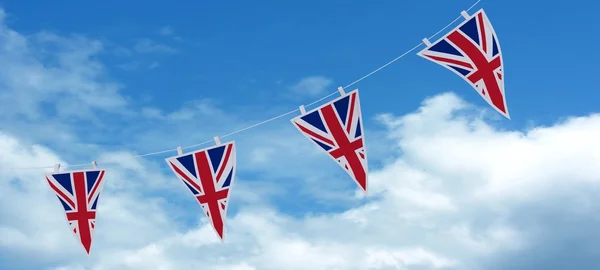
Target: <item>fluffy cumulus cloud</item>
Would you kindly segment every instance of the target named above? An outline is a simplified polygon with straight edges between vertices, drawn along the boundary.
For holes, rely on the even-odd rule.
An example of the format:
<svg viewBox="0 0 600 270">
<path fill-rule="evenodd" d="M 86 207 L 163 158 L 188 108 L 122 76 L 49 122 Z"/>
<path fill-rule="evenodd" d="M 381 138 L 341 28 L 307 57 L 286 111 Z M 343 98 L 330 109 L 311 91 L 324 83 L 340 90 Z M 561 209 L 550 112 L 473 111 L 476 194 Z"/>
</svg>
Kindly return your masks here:
<svg viewBox="0 0 600 270">
<path fill-rule="evenodd" d="M 0 105 L 0 123 L 3 131 L 9 131 L 17 135 L 26 135 L 37 140 L 53 141 L 57 143 L 73 141 L 75 135 L 73 131 L 91 123 L 100 129 L 106 127 L 104 120 L 113 116 L 125 117 L 133 115 L 132 106 L 129 98 L 123 94 L 124 86 L 111 78 L 106 66 L 99 60 L 105 52 L 105 46 L 102 42 L 79 35 L 63 36 L 44 31 L 27 34 L 19 33 L 4 23 L 10 15 L 0 9 Z M 93 132 L 87 136 L 94 136 Z"/>
<path fill-rule="evenodd" d="M 447 93 L 426 100 L 416 112 L 405 116 L 381 115 L 378 120 L 386 125 L 388 135 L 394 140 L 398 158 L 370 173 L 370 197 L 359 206 L 336 212 L 292 216 L 259 198 L 247 199 L 253 188 L 246 183 L 235 187 L 232 200 L 240 209 L 227 220 L 226 243 L 220 243 L 202 217 L 197 226 L 185 226 L 180 220 L 187 214 L 179 210 L 183 205 L 195 203 L 191 200 L 168 202 L 160 194 L 148 195 L 142 182 L 149 178 L 123 175 L 137 165 L 161 173 L 153 164 L 125 163 L 129 166 L 115 166 L 101 201 L 98 228 L 91 258 L 86 258 L 70 236 L 57 203 L 37 174 L 28 171 L 6 170 L 0 186 L 0 204 L 4 206 L 0 215 L 0 249 L 11 258 L 19 258 L 35 252 L 41 258 L 37 261 L 19 260 L 9 261 L 9 266 L 39 269 L 48 266 L 52 269 L 186 269 L 201 267 L 208 269 L 563 269 L 565 259 L 576 257 L 578 261 L 570 262 L 586 269 L 582 263 L 593 261 L 598 245 L 600 219 L 594 217 L 600 208 L 597 193 L 600 189 L 600 149 L 596 141 L 600 134 L 600 114 L 571 118 L 551 126 L 533 128 L 524 132 L 501 130 L 471 113 L 471 107 L 455 95 Z M 2 134 L 0 149 L 6 155 L 2 165 L 10 167 L 32 160 L 46 164 L 61 160 L 53 151 L 42 146 L 26 146 L 8 134 Z M 242 174 L 237 183 L 253 182 Z"/>
<path fill-rule="evenodd" d="M 87 121 L 106 111 L 137 115 L 149 121 L 177 122 L 193 115 L 221 115 L 224 122 L 237 121 L 237 116 L 225 115 L 205 101 L 199 101 L 175 112 L 165 112 L 155 108 L 143 108 L 137 114 L 120 92 L 121 86 L 105 78 L 104 67 L 94 57 L 102 48 L 102 44 L 82 37 L 64 37 L 46 33 L 25 36 L 0 24 L 0 98 L 4 107 L 0 110 L 0 269 L 166 269 L 213 269 L 217 270 L 290 269 L 407 269 L 416 270 L 449 269 L 464 270 L 595 269 L 600 247 L 600 143 L 600 114 L 566 118 L 549 126 L 532 127 L 526 130 L 506 130 L 454 94 L 446 93 L 426 99 L 416 111 L 407 115 L 382 114 L 367 121 L 377 121 L 384 128 L 368 130 L 370 157 L 386 156 L 370 169 L 369 195 L 366 199 L 337 167 L 307 142 L 290 144 L 290 140 L 306 140 L 300 136 L 286 136 L 294 130 L 288 125 L 255 132 L 268 132 L 269 138 L 254 144 L 244 142 L 244 137 L 255 136 L 251 131 L 238 136 L 240 171 L 233 186 L 224 244 L 220 242 L 190 195 L 165 167 L 164 159 L 135 159 L 129 151 L 110 151 L 88 142 L 89 136 L 79 136 L 72 118 L 80 109 L 56 105 L 70 99 L 83 106 L 89 98 L 100 97 L 102 102 L 83 111 Z M 44 169 L 23 170 L 14 167 L 62 164 L 90 149 L 103 160 L 114 162 L 107 166 L 106 186 L 99 202 L 97 224 L 91 257 L 87 257 L 68 229 L 59 203 L 43 180 Z M 40 139 L 49 116 L 64 133 L 61 140 L 77 147 L 69 147 L 74 153 Z M 267 151 L 287 145 L 287 154 L 301 153 L 312 157 L 292 169 L 284 164 L 295 161 Z M 309 185 L 317 195 L 310 209 L 298 205 L 296 193 Z M 173 135 L 165 133 L 148 133 L 145 138 L 147 146 Z M 73 48 L 49 52 L 40 49 L 44 42 L 52 42 L 52 48 Z M 326 173 L 314 177 L 310 167 L 321 166 Z M 333 202 L 344 202 L 334 209 L 319 208 Z M 18 125 L 18 119 L 28 119 L 32 125 Z M 85 95 L 73 89 L 85 89 Z"/>
<path fill-rule="evenodd" d="M 173 53 L 177 52 L 175 49 L 167 45 L 161 44 L 158 43 L 149 39 L 139 39 L 134 47 L 135 51 L 139 53 Z"/>
<path fill-rule="evenodd" d="M 324 93 L 328 90 L 327 88 L 331 86 L 333 82 L 332 80 L 326 77 L 322 76 L 311 76 L 304 78 L 299 81 L 295 84 L 290 87 L 291 90 L 294 94 L 298 94 L 312 96 L 316 96 Z"/>
<path fill-rule="evenodd" d="M 6 26 L 4 22 L 6 16 L 4 12 L 0 10 L 0 86 L 2 90 L 0 94 L 0 102 L 2 106 L 3 118 L 10 117 L 20 117 L 24 119 L 41 119 L 48 111 L 41 112 L 44 107 L 49 107 L 54 115 L 64 117 L 88 117 L 94 110 L 109 110 L 118 111 L 123 109 L 128 101 L 119 94 L 120 85 L 109 81 L 104 77 L 104 67 L 93 57 L 103 50 L 102 44 L 98 41 L 90 40 L 80 36 L 62 37 L 51 33 L 41 32 L 32 35 L 26 36 L 14 31 Z"/>
</svg>

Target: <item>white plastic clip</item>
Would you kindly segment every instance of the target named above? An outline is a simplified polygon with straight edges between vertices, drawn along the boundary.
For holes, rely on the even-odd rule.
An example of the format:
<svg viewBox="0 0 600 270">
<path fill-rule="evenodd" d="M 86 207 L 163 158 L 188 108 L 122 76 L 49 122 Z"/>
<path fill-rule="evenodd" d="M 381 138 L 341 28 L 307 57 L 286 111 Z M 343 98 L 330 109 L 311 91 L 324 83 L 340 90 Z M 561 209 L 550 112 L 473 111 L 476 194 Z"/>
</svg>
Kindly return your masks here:
<svg viewBox="0 0 600 270">
<path fill-rule="evenodd" d="M 183 155 L 183 151 L 181 146 L 179 146 L 178 145 L 177 150 L 178 155 Z"/>
<path fill-rule="evenodd" d="M 470 19 L 470 15 L 465 11 L 463 10 L 461 13 L 462 16 L 466 19 Z"/>
<path fill-rule="evenodd" d="M 214 140 L 216 144 L 217 145 L 221 145 L 221 142 L 219 137 L 217 135 L 216 137 L 215 135 Z"/>
<path fill-rule="evenodd" d="M 425 38 L 421 41 L 428 47 L 432 46 L 432 43 L 428 40 L 430 39 Z"/>
<path fill-rule="evenodd" d="M 342 96 L 346 94 L 343 88 L 343 87 L 339 86 L 341 87 L 338 87 L 338 90 L 339 92 Z"/>
<path fill-rule="evenodd" d="M 95 161 L 90 162 L 92 163 L 92 167 L 93 169 L 97 169 L 97 162 Z"/>
<path fill-rule="evenodd" d="M 56 164 L 54 167 L 54 172 L 57 173 L 59 172 L 60 168 L 60 164 Z"/>
<path fill-rule="evenodd" d="M 305 115 L 306 114 L 306 110 L 304 106 L 305 105 L 301 105 L 300 107 L 299 105 L 299 109 L 302 115 Z"/>
</svg>

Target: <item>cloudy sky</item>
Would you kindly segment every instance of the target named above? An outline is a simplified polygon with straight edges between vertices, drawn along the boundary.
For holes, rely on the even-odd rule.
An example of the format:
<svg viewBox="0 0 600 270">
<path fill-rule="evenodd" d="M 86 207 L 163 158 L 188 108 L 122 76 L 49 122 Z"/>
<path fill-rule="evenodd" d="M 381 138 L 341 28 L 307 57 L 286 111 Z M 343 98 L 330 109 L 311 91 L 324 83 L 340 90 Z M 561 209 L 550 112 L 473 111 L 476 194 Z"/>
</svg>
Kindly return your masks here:
<svg viewBox="0 0 600 270">
<path fill-rule="evenodd" d="M 58 2 L 5 0 L 0 11 L 0 269 L 108 269 L 220 269 L 251 270 L 308 269 L 513 270 L 596 269 L 600 261 L 600 92 L 597 85 L 599 54 L 593 51 L 599 44 L 593 1 L 546 2 L 542 5 L 513 0 L 481 2 L 498 35 L 504 53 L 507 100 L 512 120 L 502 119 L 459 77 L 413 53 L 356 85 L 360 91 L 369 159 L 369 195 L 366 199 L 342 170 L 297 132 L 286 117 L 226 138 L 237 141 L 237 177 L 231 193 L 224 244 L 219 241 L 193 197 L 168 169 L 164 160 L 177 152 L 142 158 L 132 156 L 203 142 L 307 104 L 351 82 L 396 57 L 446 25 L 473 1 L 315 1 L 289 2 L 259 1 L 219 4 L 100 1 L 92 3 L 71 0 Z M 42 177 L 51 170 L 18 168 L 87 163 L 93 160 L 110 161 L 98 164 L 107 170 L 106 185 L 100 199 L 92 255 L 88 257 L 68 229 L 61 206 Z"/>
</svg>

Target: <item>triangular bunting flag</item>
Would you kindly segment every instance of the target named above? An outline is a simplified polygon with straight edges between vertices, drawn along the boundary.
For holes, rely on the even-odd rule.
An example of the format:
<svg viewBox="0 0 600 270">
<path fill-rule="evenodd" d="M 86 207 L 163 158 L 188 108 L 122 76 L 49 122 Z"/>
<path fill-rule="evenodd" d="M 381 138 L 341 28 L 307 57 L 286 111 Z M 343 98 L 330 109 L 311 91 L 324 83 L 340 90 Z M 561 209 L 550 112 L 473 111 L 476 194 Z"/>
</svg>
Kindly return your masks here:
<svg viewBox="0 0 600 270">
<path fill-rule="evenodd" d="M 493 108 L 504 116 L 510 119 L 506 101 L 504 86 L 504 73 L 502 55 L 498 38 L 483 9 L 471 16 L 463 13 L 468 19 L 440 39 L 432 44 L 425 40 L 427 47 L 418 53 L 418 55 L 441 65 L 450 70 L 468 82 Z"/>
<path fill-rule="evenodd" d="M 97 205 L 104 183 L 103 178 L 106 170 L 86 170 L 84 171 L 60 172 L 51 173 L 46 175 L 46 179 L 50 187 L 58 198 L 64 209 L 70 228 L 89 256 L 96 224 Z"/>
<path fill-rule="evenodd" d="M 235 167 L 236 163 L 235 148 L 234 141 L 212 147 L 168 158 L 166 160 L 168 164 L 172 169 L 177 177 L 181 180 L 194 196 L 209 219 L 215 231 L 221 240 L 224 241 L 224 235 L 226 216 L 229 199 L 229 192 L 235 177 Z"/>
<path fill-rule="evenodd" d="M 291 119 L 292 122 L 302 134 L 324 151 L 339 165 L 346 171 L 363 191 L 367 194 L 367 175 L 368 171 L 367 160 L 367 156 L 363 129 L 358 90 L 354 90 L 332 101 L 298 117 Z"/>
</svg>

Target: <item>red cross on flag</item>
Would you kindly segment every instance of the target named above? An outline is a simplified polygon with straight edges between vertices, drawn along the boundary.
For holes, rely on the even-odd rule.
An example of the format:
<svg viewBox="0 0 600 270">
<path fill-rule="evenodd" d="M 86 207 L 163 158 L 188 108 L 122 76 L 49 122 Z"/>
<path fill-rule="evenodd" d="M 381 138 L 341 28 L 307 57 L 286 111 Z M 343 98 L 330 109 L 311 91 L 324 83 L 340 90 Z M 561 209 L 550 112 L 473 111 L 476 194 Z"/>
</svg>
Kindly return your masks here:
<svg viewBox="0 0 600 270">
<path fill-rule="evenodd" d="M 221 241 L 224 241 L 224 236 L 225 224 L 230 188 L 234 181 L 236 160 L 234 142 L 230 142 L 189 153 L 183 154 L 165 159 L 168 164 L 177 176 L 197 200 L 205 214 L 209 219 L 211 224 Z"/>
<path fill-rule="evenodd" d="M 419 52 L 418 55 L 439 64 L 450 70 L 468 82 L 488 104 L 505 117 L 510 119 L 505 97 L 502 55 L 497 35 L 482 8 L 472 16 L 462 13 L 468 19 L 434 43 L 429 43 L 426 48 Z"/>
<path fill-rule="evenodd" d="M 294 125 L 302 134 L 330 156 L 337 164 L 343 168 L 363 191 L 367 194 L 367 175 L 368 171 L 367 158 L 359 99 L 358 90 L 354 90 L 346 94 L 341 88 L 342 96 L 309 112 L 303 112 L 303 115 L 290 119 Z"/>
<path fill-rule="evenodd" d="M 64 210 L 71 230 L 82 245 L 87 254 L 90 255 L 91 246 L 96 224 L 97 205 L 104 183 L 103 178 L 106 170 L 96 170 L 91 170 L 64 172 L 47 174 L 46 179 L 50 187 L 58 198 Z"/>
</svg>

